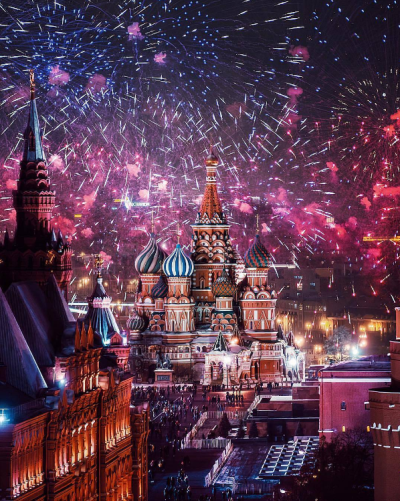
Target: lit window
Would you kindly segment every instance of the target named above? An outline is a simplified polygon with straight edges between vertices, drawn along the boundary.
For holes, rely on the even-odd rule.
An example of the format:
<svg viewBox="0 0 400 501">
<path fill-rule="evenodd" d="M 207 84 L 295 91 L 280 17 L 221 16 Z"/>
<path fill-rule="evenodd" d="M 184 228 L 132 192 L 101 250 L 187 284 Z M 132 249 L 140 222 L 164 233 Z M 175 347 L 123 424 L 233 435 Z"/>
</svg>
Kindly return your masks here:
<svg viewBox="0 0 400 501">
<path fill-rule="evenodd" d="M 370 427 L 368 424 L 367 428 L 367 432 L 370 432 Z"/>
<path fill-rule="evenodd" d="M 346 430 L 345 426 L 343 424 L 342 428 L 342 432 L 345 432 Z"/>
</svg>

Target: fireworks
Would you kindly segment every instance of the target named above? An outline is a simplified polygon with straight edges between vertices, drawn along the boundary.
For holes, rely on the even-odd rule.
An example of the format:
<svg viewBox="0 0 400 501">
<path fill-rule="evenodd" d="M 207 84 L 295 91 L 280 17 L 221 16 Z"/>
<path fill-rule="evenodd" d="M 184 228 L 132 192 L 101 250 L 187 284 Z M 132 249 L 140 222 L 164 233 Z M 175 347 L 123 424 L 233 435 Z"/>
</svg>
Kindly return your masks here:
<svg viewBox="0 0 400 501">
<path fill-rule="evenodd" d="M 50 3 L 11 1 L 2 2 L 0 118 L 2 137 L 0 149 L 3 161 L 0 217 L 4 229 L 15 225 L 10 196 L 17 178 L 27 111 L 29 67 L 36 70 L 38 104 L 52 183 L 57 192 L 58 212 L 55 223 L 73 238 L 76 251 L 90 252 L 103 250 L 110 255 L 136 255 L 149 230 L 152 210 L 160 237 L 169 248 L 178 221 L 184 225 L 183 244 L 189 243 L 190 228 L 204 188 L 203 159 L 212 142 L 224 165 L 219 169 L 221 194 L 226 212 L 231 215 L 233 241 L 243 253 L 255 228 L 255 213 L 260 214 L 261 228 L 276 259 L 327 263 L 344 260 L 363 267 L 376 267 L 383 288 L 397 277 L 380 262 L 380 248 L 366 248 L 361 239 L 366 230 L 387 233 L 386 222 L 395 220 L 398 168 L 400 123 L 395 46 L 390 40 L 398 26 L 389 20 L 391 4 L 377 5 L 366 0 L 353 11 L 346 1 L 306 2 L 298 14 L 292 1 L 245 0 L 238 2 L 164 0 L 98 3 L 67 1 Z"/>
</svg>

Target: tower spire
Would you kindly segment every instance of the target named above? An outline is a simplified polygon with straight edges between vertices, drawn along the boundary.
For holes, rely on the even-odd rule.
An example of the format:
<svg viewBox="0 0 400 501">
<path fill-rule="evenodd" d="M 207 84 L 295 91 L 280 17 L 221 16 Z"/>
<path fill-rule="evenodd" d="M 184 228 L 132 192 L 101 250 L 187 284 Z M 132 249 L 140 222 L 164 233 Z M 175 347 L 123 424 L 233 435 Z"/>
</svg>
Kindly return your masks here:
<svg viewBox="0 0 400 501">
<path fill-rule="evenodd" d="M 219 198 L 216 181 L 216 173 L 219 162 L 218 157 L 212 152 L 213 148 L 211 144 L 210 149 L 210 153 L 206 159 L 206 184 L 204 196 L 200 210 L 200 220 L 207 220 L 210 222 L 218 223 L 225 222 L 225 217 L 222 209 L 222 205 Z"/>
<path fill-rule="evenodd" d="M 36 106 L 34 70 L 30 69 L 30 104 L 28 122 L 24 135 L 25 142 L 24 147 L 23 161 L 28 162 L 36 162 L 45 161 L 45 157 L 42 144 L 42 138 L 39 123 L 38 114 Z"/>
</svg>

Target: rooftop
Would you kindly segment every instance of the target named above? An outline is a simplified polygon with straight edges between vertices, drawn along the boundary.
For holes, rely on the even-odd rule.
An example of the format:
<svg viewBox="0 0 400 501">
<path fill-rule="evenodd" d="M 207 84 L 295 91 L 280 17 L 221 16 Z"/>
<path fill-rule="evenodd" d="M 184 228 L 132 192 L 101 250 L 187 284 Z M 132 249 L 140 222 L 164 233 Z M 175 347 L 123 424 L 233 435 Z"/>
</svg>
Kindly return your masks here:
<svg viewBox="0 0 400 501">
<path fill-rule="evenodd" d="M 329 366 L 328 366 L 321 370 L 321 372 L 358 372 L 362 371 L 369 372 L 390 372 L 391 369 L 390 358 L 389 356 L 365 356 L 367 357 L 362 357 L 356 360 L 351 360 L 342 362 Z"/>
</svg>

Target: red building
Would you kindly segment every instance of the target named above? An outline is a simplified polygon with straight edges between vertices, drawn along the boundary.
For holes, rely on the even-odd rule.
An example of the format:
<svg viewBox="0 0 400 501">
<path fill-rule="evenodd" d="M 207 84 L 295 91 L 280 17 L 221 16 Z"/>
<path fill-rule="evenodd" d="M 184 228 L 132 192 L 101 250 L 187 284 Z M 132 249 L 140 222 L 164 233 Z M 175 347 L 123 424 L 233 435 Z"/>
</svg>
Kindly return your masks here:
<svg viewBox="0 0 400 501">
<path fill-rule="evenodd" d="M 370 415 L 368 404 L 368 393 L 370 388 L 376 387 L 389 386 L 390 382 L 390 363 L 388 357 L 375 357 L 371 356 L 336 364 L 321 370 L 319 374 L 320 390 L 320 415 L 319 434 L 329 440 L 341 433 L 359 427 L 369 431 Z"/>
<path fill-rule="evenodd" d="M 122 356 L 121 337 L 109 306 L 109 299 L 102 285 L 100 270 L 95 290 L 89 300 L 89 312 L 83 322 L 76 322 L 65 300 L 71 274 L 71 250 L 60 234 L 56 237 L 51 227 L 51 213 L 55 200 L 46 169 L 35 101 L 33 76 L 32 74 L 30 112 L 18 187 L 14 194 L 14 206 L 17 211 L 17 227 L 13 241 L 7 234 L 0 249 L 1 267 L 0 315 L 0 499 L 76 501 L 81 500 L 147 500 L 147 444 L 149 416 L 147 409 L 130 409 L 132 376 L 123 369 L 127 356 Z"/>
<path fill-rule="evenodd" d="M 369 393 L 369 403 L 371 411 L 370 421 L 374 444 L 374 469 L 375 501 L 395 501 L 399 500 L 400 484 L 399 466 L 400 460 L 400 344 L 400 308 L 396 308 L 396 341 L 390 341 L 391 373 L 391 386 L 371 389 Z"/>
</svg>

